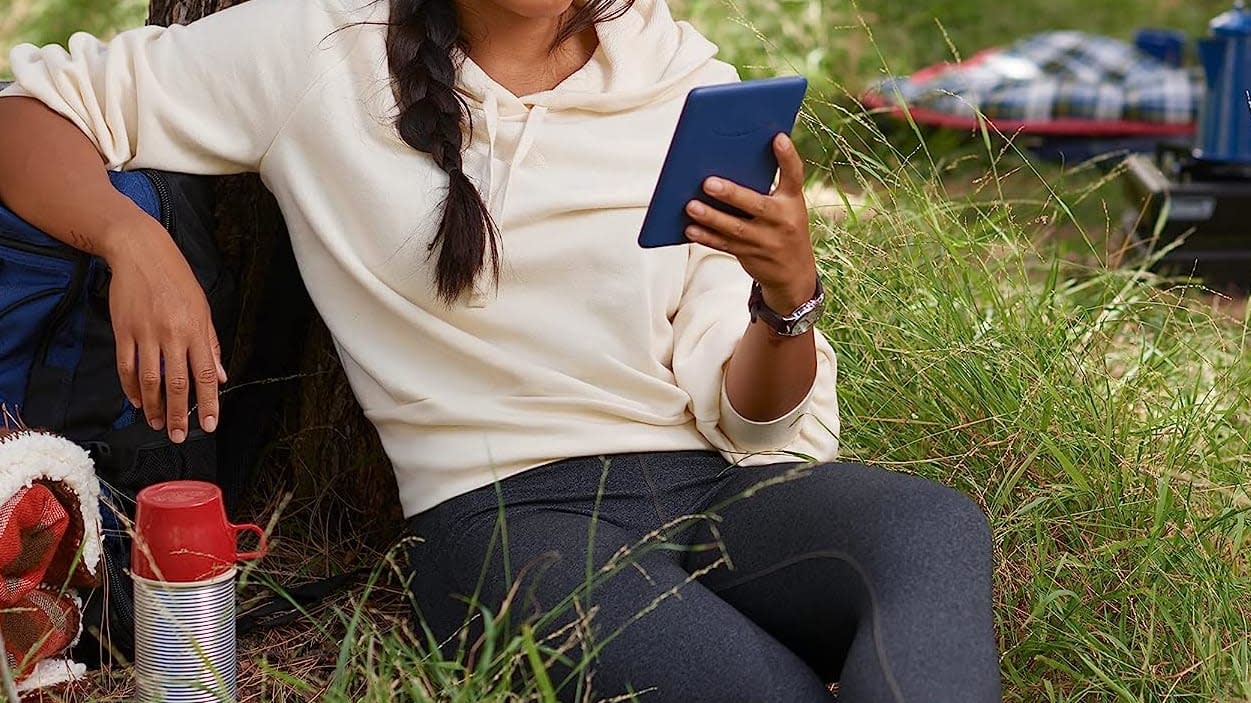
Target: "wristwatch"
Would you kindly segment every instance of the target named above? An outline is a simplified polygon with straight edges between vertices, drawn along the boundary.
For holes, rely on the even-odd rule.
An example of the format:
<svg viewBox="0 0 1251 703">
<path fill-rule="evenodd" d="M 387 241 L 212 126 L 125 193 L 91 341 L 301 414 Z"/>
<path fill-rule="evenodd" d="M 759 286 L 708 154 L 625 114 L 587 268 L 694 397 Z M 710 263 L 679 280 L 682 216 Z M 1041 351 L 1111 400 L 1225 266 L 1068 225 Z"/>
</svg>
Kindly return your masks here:
<svg viewBox="0 0 1251 703">
<path fill-rule="evenodd" d="M 824 308 L 824 291 L 818 278 L 814 296 L 789 314 L 781 315 L 769 308 L 764 302 L 762 288 L 758 281 L 753 283 L 748 305 L 752 323 L 759 319 L 769 326 L 777 334 L 784 337 L 793 337 L 802 335 L 812 329 L 819 319 Z"/>
</svg>

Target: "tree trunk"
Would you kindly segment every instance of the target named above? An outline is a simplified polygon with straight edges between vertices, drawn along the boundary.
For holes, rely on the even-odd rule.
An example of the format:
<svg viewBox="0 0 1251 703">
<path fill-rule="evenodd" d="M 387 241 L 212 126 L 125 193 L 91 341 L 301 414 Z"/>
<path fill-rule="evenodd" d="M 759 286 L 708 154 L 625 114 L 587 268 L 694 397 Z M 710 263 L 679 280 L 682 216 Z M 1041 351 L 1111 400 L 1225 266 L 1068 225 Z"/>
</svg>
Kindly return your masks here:
<svg viewBox="0 0 1251 703">
<path fill-rule="evenodd" d="M 172 24 L 187 24 L 197 19 L 235 4 L 239 4 L 242 0 L 151 0 L 149 7 L 149 23 L 164 26 Z"/>
<path fill-rule="evenodd" d="M 363 538 L 373 547 L 386 547 L 402 521 L 394 477 L 372 426 L 364 417 L 351 392 L 325 325 L 315 316 L 304 341 L 296 381 L 285 381 L 283 408 L 269 430 L 272 441 L 258 469 L 256 495 L 272 497 L 279 486 L 294 492 L 292 505 L 312 508 L 320 534 L 356 542 Z M 233 381 L 240 373 L 240 361 L 250 356 L 264 302 L 263 295 L 270 268 L 290 251 L 286 230 L 276 203 L 254 174 L 221 178 L 217 188 L 218 242 L 228 262 L 239 273 L 240 295 L 243 305 L 229 371 Z M 150 0 L 149 24 L 186 24 L 244 0 Z"/>
</svg>

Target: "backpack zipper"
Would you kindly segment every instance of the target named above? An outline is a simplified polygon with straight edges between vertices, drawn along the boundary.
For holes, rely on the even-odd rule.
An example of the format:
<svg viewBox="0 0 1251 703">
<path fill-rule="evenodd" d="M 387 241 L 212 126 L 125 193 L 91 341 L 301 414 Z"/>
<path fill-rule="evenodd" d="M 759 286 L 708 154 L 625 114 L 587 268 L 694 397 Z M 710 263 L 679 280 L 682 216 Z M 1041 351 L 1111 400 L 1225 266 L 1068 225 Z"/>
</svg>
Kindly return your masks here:
<svg viewBox="0 0 1251 703">
<path fill-rule="evenodd" d="M 138 169 L 152 185 L 157 195 L 161 216 L 160 221 L 162 225 L 172 236 L 174 228 L 174 215 L 170 188 L 163 175 L 151 169 Z"/>
</svg>

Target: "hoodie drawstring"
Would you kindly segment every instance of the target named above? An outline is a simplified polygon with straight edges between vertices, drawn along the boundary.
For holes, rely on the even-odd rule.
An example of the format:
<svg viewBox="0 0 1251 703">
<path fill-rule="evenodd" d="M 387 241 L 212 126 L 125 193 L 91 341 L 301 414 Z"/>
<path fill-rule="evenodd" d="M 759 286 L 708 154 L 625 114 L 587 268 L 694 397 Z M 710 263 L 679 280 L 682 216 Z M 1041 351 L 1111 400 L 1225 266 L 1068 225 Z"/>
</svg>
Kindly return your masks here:
<svg viewBox="0 0 1251 703">
<path fill-rule="evenodd" d="M 542 128 L 548 108 L 544 106 L 534 106 L 530 110 L 524 125 L 512 163 L 521 164 L 530 151 L 539 132 Z"/>
<path fill-rule="evenodd" d="M 488 170 L 483 176 L 483 193 L 493 214 L 500 215 L 506 202 L 507 192 L 517 168 L 524 162 L 544 124 L 547 108 L 543 106 L 534 106 L 529 110 L 521 131 L 515 152 L 509 160 L 497 159 L 497 144 L 499 132 L 499 101 L 495 92 L 487 93 L 484 103 L 485 124 L 488 145 L 487 152 Z M 496 174 L 497 161 L 503 173 Z"/>
<path fill-rule="evenodd" d="M 515 151 L 510 160 L 497 159 L 497 143 L 499 132 L 499 99 L 495 92 L 488 92 L 483 104 L 484 118 L 488 144 L 486 168 L 481 179 L 482 194 L 489 210 L 498 223 L 506 205 L 509 187 L 517 170 L 530 152 L 543 126 L 548 108 L 536 105 L 530 109 L 524 122 Z M 469 302 L 470 307 L 480 308 L 486 306 L 489 295 L 486 289 L 490 283 L 480 280 L 475 286 Z M 496 174 L 497 164 L 502 173 Z"/>
</svg>

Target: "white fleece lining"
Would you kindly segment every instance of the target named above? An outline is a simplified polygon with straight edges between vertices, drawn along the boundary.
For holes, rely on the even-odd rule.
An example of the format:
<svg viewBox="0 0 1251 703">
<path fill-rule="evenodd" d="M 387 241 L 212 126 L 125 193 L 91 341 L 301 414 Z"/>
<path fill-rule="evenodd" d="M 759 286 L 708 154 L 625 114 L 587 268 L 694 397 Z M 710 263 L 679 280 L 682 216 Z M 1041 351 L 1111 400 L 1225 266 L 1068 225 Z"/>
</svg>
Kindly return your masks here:
<svg viewBox="0 0 1251 703">
<path fill-rule="evenodd" d="M 21 693 L 37 689 L 77 680 L 86 674 L 86 665 L 66 659 L 46 659 L 37 662 L 34 669 L 29 676 L 17 685 L 17 692 Z"/>
<path fill-rule="evenodd" d="M 82 556 L 84 565 L 91 574 L 96 574 L 100 562 L 101 548 L 98 480 L 95 475 L 94 465 L 86 451 L 67 439 L 49 434 L 30 431 L 21 431 L 0 440 L 0 500 L 6 500 L 22 488 L 32 486 L 35 481 L 44 480 L 63 483 L 77 496 L 84 529 Z"/>
</svg>

